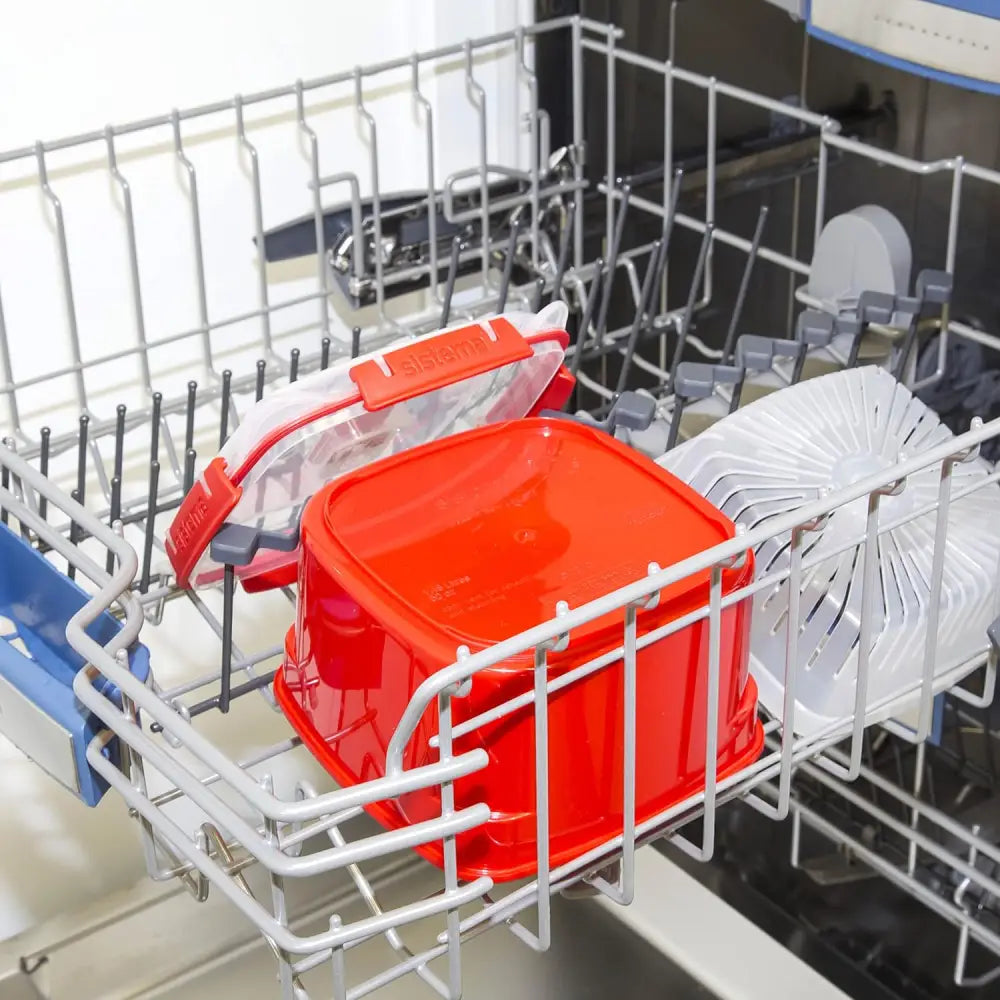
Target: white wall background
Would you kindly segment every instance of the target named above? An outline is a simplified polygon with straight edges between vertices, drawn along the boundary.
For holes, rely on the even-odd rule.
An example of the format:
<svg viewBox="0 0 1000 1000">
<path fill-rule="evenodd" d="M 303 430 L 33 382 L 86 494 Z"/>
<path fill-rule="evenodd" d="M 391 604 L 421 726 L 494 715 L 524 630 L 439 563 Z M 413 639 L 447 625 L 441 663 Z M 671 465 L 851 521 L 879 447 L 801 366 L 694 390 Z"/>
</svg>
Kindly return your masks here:
<svg viewBox="0 0 1000 1000">
<path fill-rule="evenodd" d="M 43 4 L 19 4 L 6 11 L 0 47 L 0 149 L 9 149 L 216 100 L 290 83 L 512 27 L 531 12 L 530 0 L 369 0 L 365 3 L 328 0 L 176 0 L 168 5 L 109 0 L 56 0 Z M 0 938 L 133 881 L 142 875 L 134 826 L 111 795 L 95 810 L 84 809 L 9 745 L 0 744 L 0 845 Z M 105 147 L 101 142 L 47 157 L 50 178 L 65 212 L 82 353 L 86 359 L 136 344 L 137 326 L 131 295 L 120 195 L 108 174 Z M 16 380 L 44 373 L 70 360 L 68 329 L 50 210 L 41 197 L 34 161 L 0 164 L 0 286 Z M 144 321 L 149 339 L 198 325 L 188 195 L 177 170 L 168 127 L 119 141 L 117 154 L 134 199 Z M 210 320 L 256 308 L 256 262 L 252 242 L 253 223 L 246 160 L 238 153 L 232 112 L 184 125 L 185 147 L 198 172 Z M 294 120 L 294 103 L 287 99 L 247 110 L 247 127 L 261 154 L 265 227 L 311 211 L 307 163 Z M 403 74 L 378 80 L 369 103 L 378 120 L 383 190 L 425 184 L 423 134 L 414 117 Z M 309 121 L 319 136 L 322 173 L 357 169 L 367 190 L 368 148 L 359 140 L 348 87 L 307 96 Z M 423 86 L 435 102 L 439 184 L 447 171 L 475 163 L 475 120 L 460 73 L 428 73 Z M 517 157 L 516 119 L 524 100 L 511 85 L 514 64 L 510 55 L 478 62 L 475 76 L 488 92 L 490 159 L 509 163 Z M 185 625 L 177 622 L 170 630 L 147 630 L 158 678 L 166 684 L 209 667 L 216 648 L 210 640 L 200 649 Z M 238 727 L 232 717 L 212 733 L 235 753 L 287 735 L 283 721 L 255 699 Z M 87 376 L 92 407 L 100 413 L 140 396 L 135 358 L 101 367 Z M 52 407 L 64 401 L 74 409 L 72 380 L 66 377 L 23 395 L 22 422 L 29 431 L 52 419 Z M 315 304 L 283 312 L 274 324 L 286 350 L 300 340 L 316 349 Z M 157 384 L 189 378 L 198 353 L 193 344 L 159 350 L 152 359 Z M 315 288 L 315 263 L 271 275 L 272 302 Z M 256 320 L 234 325 L 216 339 L 219 351 L 259 342 L 261 324 Z M 285 610 L 263 625 L 280 636 Z M 343 200 L 344 191 L 333 191 L 328 202 Z"/>
</svg>

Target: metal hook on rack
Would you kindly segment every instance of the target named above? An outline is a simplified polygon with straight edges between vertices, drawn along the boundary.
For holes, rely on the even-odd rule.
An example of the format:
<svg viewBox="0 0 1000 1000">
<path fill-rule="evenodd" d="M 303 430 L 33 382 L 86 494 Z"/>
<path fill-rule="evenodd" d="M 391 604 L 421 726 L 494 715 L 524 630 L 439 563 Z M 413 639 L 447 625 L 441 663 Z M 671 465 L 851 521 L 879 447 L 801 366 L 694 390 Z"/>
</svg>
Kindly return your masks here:
<svg viewBox="0 0 1000 1000">
<path fill-rule="evenodd" d="M 428 247 L 430 286 L 431 295 L 436 301 L 440 301 L 437 240 L 438 200 L 435 183 L 435 160 L 432 104 L 423 94 L 420 88 L 418 54 L 414 53 L 411 58 L 411 88 L 414 110 L 419 107 L 423 113 L 426 151 Z"/>
<path fill-rule="evenodd" d="M 356 117 L 367 125 L 370 169 L 372 219 L 374 234 L 374 260 L 376 279 L 375 295 L 380 325 L 387 322 L 384 306 L 385 287 L 382 236 L 381 198 L 379 176 L 377 128 L 374 117 L 367 109 L 364 102 L 362 69 L 359 65 L 354 71 L 354 97 Z"/>
<path fill-rule="evenodd" d="M 525 33 L 522 26 L 515 30 L 515 42 L 517 54 L 517 68 L 518 76 L 527 82 L 530 97 L 529 122 L 531 150 L 529 163 L 531 223 L 531 261 L 534 268 L 538 268 L 539 222 L 540 144 L 539 137 L 538 83 L 536 75 L 525 59 Z M 483 239 L 486 240 L 488 230 L 484 229 Z"/>
<path fill-rule="evenodd" d="M 266 263 L 260 167 L 258 150 L 248 137 L 244 117 L 244 102 L 241 94 L 236 94 L 233 100 L 238 145 L 247 155 L 249 161 L 254 217 L 254 239 L 257 252 L 257 285 L 258 307 L 261 319 L 262 345 L 265 352 L 272 354 L 272 337 L 270 321 L 270 311 Z M 322 257 L 321 244 L 317 244 L 317 253 Z"/>
<path fill-rule="evenodd" d="M 43 195 L 51 207 L 55 225 L 59 256 L 61 285 L 72 354 L 78 407 L 82 411 L 89 410 L 85 383 L 72 276 L 62 203 L 53 190 L 49 181 L 45 150 L 42 141 L 37 141 L 35 147 L 37 173 Z"/>
<path fill-rule="evenodd" d="M 200 208 L 196 170 L 184 150 L 180 125 L 180 113 L 175 108 L 171 113 L 171 121 L 174 149 L 178 163 L 188 178 L 188 199 L 190 204 L 192 241 L 199 316 L 202 344 L 203 362 L 208 372 L 214 374 L 214 364 L 212 356 L 203 247 Z"/>
<path fill-rule="evenodd" d="M 320 173 L 318 136 L 306 120 L 304 101 L 304 82 L 300 79 L 295 83 L 295 91 L 297 122 L 300 134 L 305 137 L 308 146 L 311 175 L 317 260 L 317 280 L 319 293 L 319 316 L 320 326 L 324 335 L 329 335 L 330 331 L 327 297 L 328 291 Z M 263 253 L 263 241 L 259 249 Z"/>
<path fill-rule="evenodd" d="M 139 360 L 144 382 L 147 392 L 152 390 L 143 304 L 139 271 L 138 255 L 131 190 L 130 185 L 119 169 L 115 144 L 115 134 L 111 125 L 106 125 L 105 132 L 108 167 L 112 178 L 118 186 L 122 198 L 129 263 L 130 289 L 139 350 Z"/>
<path fill-rule="evenodd" d="M 471 39 L 467 39 L 463 45 L 464 61 L 465 87 L 467 98 L 476 110 L 478 118 L 479 183 L 480 205 L 481 244 L 481 261 L 482 281 L 484 288 L 488 286 L 489 254 L 489 200 L 486 95 L 484 88 L 476 81 L 473 72 L 473 52 Z"/>
</svg>

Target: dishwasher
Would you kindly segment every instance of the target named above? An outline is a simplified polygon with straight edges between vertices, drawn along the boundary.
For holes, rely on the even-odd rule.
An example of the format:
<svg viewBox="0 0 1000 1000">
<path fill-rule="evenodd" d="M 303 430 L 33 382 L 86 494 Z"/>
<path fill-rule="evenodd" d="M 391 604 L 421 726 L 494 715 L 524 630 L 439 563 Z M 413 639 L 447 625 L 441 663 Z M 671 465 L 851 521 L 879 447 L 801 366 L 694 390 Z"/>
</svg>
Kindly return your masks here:
<svg viewBox="0 0 1000 1000">
<path fill-rule="evenodd" d="M 0 998 L 461 996 L 989 998 L 1000 988 L 1000 702 L 995 685 L 1000 636 L 1000 302 L 996 273 L 1000 226 L 1000 17 L 993 4 L 928 0 L 701 0 L 388 3 L 349 13 L 338 4 L 228 5 L 237 28 L 184 4 L 170 23 L 135 24 L 112 4 L 59 26 L 67 66 L 117 50 L 132 73 L 176 80 L 186 106 L 128 89 L 108 66 L 107 109 L 49 95 L 49 122 L 70 122 L 66 137 L 28 141 L 15 113 L 0 161 L 0 711 L 7 808 Z M 271 77 L 301 47 L 307 76 Z"/>
</svg>

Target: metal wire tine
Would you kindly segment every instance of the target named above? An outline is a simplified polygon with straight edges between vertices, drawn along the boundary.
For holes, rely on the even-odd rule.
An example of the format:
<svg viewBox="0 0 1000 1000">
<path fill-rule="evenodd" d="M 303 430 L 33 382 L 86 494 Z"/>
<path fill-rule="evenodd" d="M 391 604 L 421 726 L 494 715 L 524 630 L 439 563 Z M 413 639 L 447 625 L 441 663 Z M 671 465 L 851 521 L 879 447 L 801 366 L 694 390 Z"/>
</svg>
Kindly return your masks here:
<svg viewBox="0 0 1000 1000">
<path fill-rule="evenodd" d="M 574 353 L 570 366 L 571 373 L 575 376 L 579 370 L 589 327 L 603 283 L 605 265 L 603 259 L 599 258 L 594 262 L 594 273 L 584 306 L 578 330 Z"/>
<path fill-rule="evenodd" d="M 43 143 L 39 140 L 35 145 L 35 152 L 39 182 L 44 196 L 50 205 L 53 213 L 59 254 L 61 282 L 72 356 L 75 368 L 74 375 L 78 406 L 81 411 L 87 410 L 88 406 L 72 278 L 64 216 L 61 201 L 52 189 L 49 180 Z"/>
<path fill-rule="evenodd" d="M 914 799 L 920 800 L 922 795 L 926 753 L 926 743 L 922 742 L 917 745 L 912 788 Z M 908 844 L 907 863 L 907 871 L 909 875 L 914 876 L 917 860 L 917 845 L 915 839 Z M 919 824 L 920 812 L 916 807 L 910 807 L 910 828 L 916 832 Z M 904 783 L 900 781 L 900 786 Z"/>
<path fill-rule="evenodd" d="M 481 246 L 481 276 L 484 287 L 488 287 L 489 253 L 489 234 L 490 230 L 489 211 L 488 159 L 487 138 L 486 97 L 484 88 L 475 80 L 473 73 L 473 52 L 471 39 L 467 39 L 463 46 L 465 61 L 465 86 L 467 98 L 476 110 L 478 118 L 479 183 L 480 203 Z"/>
<path fill-rule="evenodd" d="M 669 176 L 669 159 L 665 148 L 664 177 L 665 188 L 664 193 L 665 212 L 661 237 L 660 260 L 653 289 L 659 290 L 660 300 L 658 312 L 667 312 L 667 280 L 670 245 L 674 229 L 683 175 L 683 170 L 679 168 L 674 172 L 672 185 Z M 659 338 L 658 364 L 662 372 L 666 370 L 667 331 L 669 327 L 665 326 Z M 666 376 L 661 374 L 660 380 L 661 386 Z M 667 78 L 672 80 L 672 76 L 667 72 Z"/>
<path fill-rule="evenodd" d="M 540 135 L 537 76 L 525 60 L 525 32 L 523 27 L 518 27 L 515 32 L 518 74 L 526 81 L 529 89 L 529 122 L 531 149 L 529 162 L 531 223 L 531 261 L 534 269 L 538 269 L 539 231 Z"/>
<path fill-rule="evenodd" d="M 15 433 L 20 433 L 20 423 L 10 348 L 6 326 L 2 295 L 2 289 L 0 289 L 0 358 L 3 364 L 2 372 L 7 388 L 4 392 L 7 397 L 10 422 L 11 427 Z"/>
<path fill-rule="evenodd" d="M 194 448 L 187 448 L 185 451 L 185 460 L 183 478 L 183 491 L 185 495 L 190 491 L 194 483 L 194 479 L 196 460 L 196 452 Z"/>
<path fill-rule="evenodd" d="M 567 206 L 560 235 L 560 243 L 553 283 L 552 302 L 563 297 L 563 279 L 568 263 L 575 213 L 575 204 L 571 201 Z"/>
<path fill-rule="evenodd" d="M 121 194 L 129 259 L 130 289 L 137 337 L 140 350 L 138 356 L 144 384 L 148 391 L 151 387 L 151 380 L 141 287 L 133 208 L 130 185 L 118 167 L 114 131 L 111 125 L 106 125 L 105 130 L 105 138 L 109 171 Z"/>
<path fill-rule="evenodd" d="M 208 371 L 214 371 L 213 364 L 210 333 L 211 328 L 208 311 L 204 257 L 197 178 L 195 167 L 186 154 L 184 150 L 180 124 L 180 112 L 175 108 L 170 115 L 175 155 L 180 166 L 186 174 L 188 179 L 187 193 L 190 206 L 192 242 L 199 321 L 201 335 L 203 362 Z"/>
<path fill-rule="evenodd" d="M 318 138 L 314 130 L 308 125 L 305 115 L 303 82 L 300 78 L 295 84 L 295 90 L 298 128 L 306 139 L 309 150 L 317 259 L 317 282 L 320 293 L 318 300 L 320 326 L 324 335 L 329 335 L 329 317 L 327 299 L 328 290 L 320 175 Z M 376 227 L 379 227 L 377 202 L 374 207 Z M 380 258 L 379 253 L 375 252 L 376 263 Z M 262 242 L 259 251 L 263 253 Z M 378 250 L 379 244 L 378 240 L 375 246 Z"/>
<path fill-rule="evenodd" d="M 84 504 L 87 470 L 87 452 L 89 433 L 89 423 L 90 419 L 87 414 L 82 414 L 79 419 L 79 424 L 77 454 L 77 498 L 79 503 Z"/>
<path fill-rule="evenodd" d="M 10 472 L 5 464 L 0 470 L 0 488 L 6 491 L 10 489 Z M 8 526 L 9 522 L 9 513 L 5 506 L 0 505 L 0 521 L 4 526 Z M 4 438 L 3 443 L 4 447 L 9 447 L 8 438 Z"/>
<path fill-rule="evenodd" d="M 194 430 L 197 390 L 197 382 L 191 379 L 187 384 L 186 418 L 185 425 L 185 452 L 189 451 L 193 448 Z"/>
<path fill-rule="evenodd" d="M 159 443 L 161 419 L 162 393 L 157 391 L 152 394 L 151 425 L 150 462 L 157 461 L 159 457 Z"/>
<path fill-rule="evenodd" d="M 222 642 L 222 662 L 218 708 L 224 714 L 229 712 L 231 693 L 233 642 L 233 611 L 235 587 L 235 567 L 228 563 L 224 567 L 223 594 Z"/>
<path fill-rule="evenodd" d="M 228 438 L 228 434 L 229 412 L 231 404 L 231 394 L 232 372 L 230 369 L 225 369 L 222 374 L 221 405 L 219 443 L 220 450 L 224 445 Z"/>
<path fill-rule="evenodd" d="M 606 76 L 605 111 L 605 130 L 606 134 L 605 153 L 606 186 L 605 203 L 605 233 L 611 233 L 614 215 L 614 184 L 616 176 L 616 119 L 617 115 L 616 96 L 616 86 L 617 54 L 614 34 L 609 33 L 606 38 L 605 72 Z M 609 272 L 613 275 L 615 254 L 609 246 L 608 252 Z M 599 326 L 599 330 L 603 333 L 603 328 Z"/>
<path fill-rule="evenodd" d="M 300 358 L 300 350 L 297 348 L 293 348 L 290 353 L 289 374 L 289 383 L 293 383 L 297 381 Z"/>
<path fill-rule="evenodd" d="M 458 266 L 461 243 L 459 236 L 455 236 L 452 241 L 449 266 L 439 328 L 443 328 L 448 325 Z"/>
<path fill-rule="evenodd" d="M 323 336 L 321 343 L 320 369 L 324 370 L 328 369 L 330 356 L 331 338 L 328 336 Z"/>
<path fill-rule="evenodd" d="M 715 818 L 717 803 L 718 763 L 718 727 L 720 682 L 723 570 L 727 567 L 717 563 L 710 570 L 708 629 L 709 627 L 706 699 L 705 785 L 704 790 L 702 844 L 699 849 L 684 836 L 675 836 L 672 841 L 688 855 L 705 863 L 713 858 L 715 842 Z"/>
<path fill-rule="evenodd" d="M 945 459 L 941 465 L 937 503 L 929 596 L 928 600 L 926 633 L 923 655 L 923 666 L 917 729 L 915 738 L 922 743 L 930 734 L 933 717 L 933 683 L 937 654 L 938 632 L 940 618 L 941 596 L 946 555 L 952 485 L 952 472 L 956 459 Z"/>
<path fill-rule="evenodd" d="M 458 911 L 449 907 L 446 918 L 450 996 L 461 997 L 461 943 Z M 442 762 L 451 760 L 453 756 L 452 725 L 452 692 L 447 690 L 438 695 L 439 739 L 439 758 Z M 455 838 L 453 834 L 444 839 L 444 859 L 445 891 L 452 895 L 458 888 L 457 859 L 457 847 Z M 443 781 L 441 785 L 441 816 L 446 818 L 454 813 L 455 804 L 454 785 L 452 781 Z M 458 652 L 457 660 L 469 657 L 468 647 L 461 647 Z"/>
<path fill-rule="evenodd" d="M 670 245 L 675 226 L 677 212 L 681 190 L 681 184 L 684 174 L 683 169 L 679 168 L 673 173 L 673 180 L 667 212 L 664 217 L 661 235 L 661 273 L 665 268 L 667 263 Z M 657 275 L 658 283 L 661 275 Z"/>
<path fill-rule="evenodd" d="M 69 527 L 69 540 L 71 545 L 75 547 L 80 542 L 80 529 L 76 519 L 71 517 Z M 76 574 L 76 567 L 73 561 L 67 558 L 67 575 L 70 580 L 75 580 Z M 71 499 L 78 503 L 82 503 L 82 499 L 78 488 L 73 488 L 70 493 Z"/>
<path fill-rule="evenodd" d="M 47 426 L 42 426 L 40 434 L 39 471 L 44 478 L 48 479 L 51 433 L 51 429 Z M 47 515 L 48 498 L 43 494 L 39 494 L 39 516 L 44 521 Z"/>
<path fill-rule="evenodd" d="M 652 244 L 646 270 L 629 337 L 627 342 L 616 388 L 617 394 L 624 392 L 641 330 L 645 322 L 655 283 L 655 277 L 658 270 L 660 254 L 662 243 L 658 240 Z"/>
<path fill-rule="evenodd" d="M 673 359 L 670 370 L 670 381 L 672 386 L 675 377 L 677 368 L 682 359 L 690 329 L 699 288 L 701 284 L 710 247 L 713 239 L 714 225 L 709 222 L 704 230 L 694 273 L 690 287 L 688 298 L 684 312 Z"/>
<path fill-rule="evenodd" d="M 269 354 L 273 352 L 267 274 L 267 264 L 264 249 L 264 229 L 259 156 L 257 148 L 248 138 L 245 125 L 243 97 L 240 93 L 234 96 L 234 106 L 238 144 L 247 155 L 249 161 L 254 217 L 254 235 L 257 254 L 257 293 L 264 350 Z M 321 244 L 317 244 L 317 251 L 322 261 L 323 256 Z"/>
<path fill-rule="evenodd" d="M 348 1000 L 345 961 L 345 953 L 343 947 L 332 948 L 331 956 L 332 1000 Z M 338 932 L 342 926 L 342 921 L 339 915 L 334 915 L 330 917 L 329 925 L 331 932 Z"/>
<path fill-rule="evenodd" d="M 263 359 L 258 359 L 256 363 L 255 402 L 259 402 L 263 398 L 266 370 L 266 361 Z"/>
<path fill-rule="evenodd" d="M 361 335 L 362 331 L 360 326 L 355 326 L 352 328 L 351 351 L 351 358 L 355 359 L 359 357 L 361 352 Z"/>
<path fill-rule="evenodd" d="M 665 450 L 670 451 L 676 446 L 679 436 L 682 416 L 687 400 L 682 394 L 675 392 L 674 396 L 673 411 L 672 409 Z"/>
<path fill-rule="evenodd" d="M 735 348 L 736 338 L 755 263 L 759 252 L 763 233 L 769 210 L 768 205 L 762 205 L 759 212 L 757 223 L 745 263 L 741 280 L 723 347 L 721 363 L 728 364 Z"/>
<path fill-rule="evenodd" d="M 115 438 L 114 444 L 113 477 L 121 478 L 123 473 L 124 439 L 127 409 L 126 404 L 117 404 L 116 411 Z"/>
<path fill-rule="evenodd" d="M 606 261 L 606 269 L 605 286 L 596 328 L 599 341 L 605 332 L 617 259 L 623 234 L 631 192 L 631 184 L 623 184 L 618 214 L 616 218 L 612 241 Z"/>
<path fill-rule="evenodd" d="M 156 512 L 160 469 L 160 462 L 155 458 L 150 464 L 148 491 L 148 508 L 146 515 L 144 538 L 142 567 L 140 583 L 140 592 L 144 594 L 149 590 L 152 555 L 153 551 Z"/>
<path fill-rule="evenodd" d="M 551 944 L 550 849 L 549 794 L 549 751 L 547 671 L 547 649 L 539 645 L 534 652 L 534 691 L 536 815 L 537 869 L 538 891 L 538 949 L 544 951 Z"/>
<path fill-rule="evenodd" d="M 535 279 L 535 290 L 532 299 L 531 308 L 532 312 L 537 313 L 541 308 L 545 287 L 545 278 L 540 276 Z"/>
<path fill-rule="evenodd" d="M 504 264 L 496 309 L 497 313 L 504 313 L 510 285 L 520 226 L 520 217 L 516 215 L 511 224 L 507 252 L 505 257 Z"/>
<path fill-rule="evenodd" d="M 113 530 L 121 515 L 121 476 L 117 474 L 111 478 L 111 493 L 109 513 L 109 524 Z M 106 557 L 105 572 L 110 575 L 114 572 L 115 556 L 113 550 L 109 547 Z"/>
<path fill-rule="evenodd" d="M 431 103 L 421 92 L 419 78 L 419 59 L 415 52 L 411 58 L 411 86 L 414 110 L 418 107 L 422 110 L 425 134 L 427 185 L 428 241 L 430 286 L 431 294 L 436 300 L 440 301 L 437 238 L 437 220 L 438 200 L 435 182 L 435 166 L 433 116 L 433 108 Z"/>
</svg>

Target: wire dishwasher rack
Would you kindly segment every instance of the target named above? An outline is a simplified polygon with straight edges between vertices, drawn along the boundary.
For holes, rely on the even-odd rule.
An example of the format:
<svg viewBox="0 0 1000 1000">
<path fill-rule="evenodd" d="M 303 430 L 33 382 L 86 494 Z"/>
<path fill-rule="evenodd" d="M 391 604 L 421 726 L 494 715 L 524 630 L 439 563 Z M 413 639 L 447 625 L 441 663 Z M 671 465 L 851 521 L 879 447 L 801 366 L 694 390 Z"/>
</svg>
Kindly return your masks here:
<svg viewBox="0 0 1000 1000">
<path fill-rule="evenodd" d="M 1000 432 L 997 420 L 686 561 L 668 567 L 474 655 L 462 657 L 418 688 L 392 737 L 386 778 L 319 793 L 286 761 L 298 752 L 296 738 L 231 749 L 246 726 L 244 706 L 274 707 L 270 688 L 295 592 L 235 596 L 178 589 L 163 555 L 164 528 L 193 479 L 198 453 L 211 455 L 245 407 L 269 387 L 326 365 L 334 357 L 463 317 L 562 295 L 579 318 L 575 360 L 582 384 L 606 406 L 632 366 L 654 380 L 662 414 L 673 407 L 667 344 L 689 338 L 692 315 L 713 301 L 713 248 L 724 245 L 792 275 L 808 276 L 809 264 L 715 223 L 716 127 L 719 104 L 734 101 L 816 132 L 816 233 L 824 222 L 829 155 L 865 157 L 893 170 L 952 179 L 951 215 L 939 266 L 954 273 L 963 184 L 1000 184 L 1000 174 L 955 158 L 922 164 L 843 136 L 837 121 L 622 49 L 616 27 L 570 16 L 332 76 L 1 153 L 0 218 L 13 219 L 21 251 L 0 261 L 0 392 L 7 435 L 0 451 L 2 518 L 93 595 L 65 632 L 88 665 L 73 683 L 75 695 L 107 727 L 87 749 L 87 761 L 135 815 L 150 878 L 182 881 L 197 899 L 218 892 L 261 932 L 275 954 L 282 997 L 304 997 L 304 973 L 326 963 L 336 998 L 365 996 L 411 973 L 444 998 L 461 996 L 463 942 L 497 926 L 539 951 L 551 942 L 550 895 L 582 882 L 624 905 L 634 896 L 636 847 L 665 835 L 702 861 L 713 857 L 717 810 L 739 796 L 773 818 L 818 829 L 942 915 L 958 929 L 956 979 L 961 982 L 970 941 L 1000 958 L 1000 927 L 995 920 L 1000 849 L 940 811 L 915 790 L 885 780 L 863 763 L 864 713 L 797 739 L 779 718 L 766 720 L 767 750 L 756 763 L 722 780 L 709 753 L 704 791 L 640 824 L 633 813 L 635 699 L 625 699 L 624 827 L 616 838 L 558 868 L 539 850 L 536 878 L 511 886 L 457 879 L 455 836 L 486 821 L 490 803 L 455 810 L 451 783 L 486 765 L 484 751 L 453 752 L 452 703 L 475 673 L 522 651 L 534 651 L 538 841 L 547 844 L 547 651 L 584 623 L 613 611 L 620 615 L 626 691 L 641 647 L 662 635 L 637 635 L 635 610 L 687 575 L 711 570 L 710 602 L 693 616 L 709 622 L 707 732 L 717 731 L 721 609 L 761 587 L 809 569 L 801 544 L 809 525 L 842 505 L 876 495 L 923 468 L 941 469 L 940 504 L 949 502 L 951 465 Z M 465 228 L 440 261 L 433 227 L 429 259 L 392 261 L 384 202 L 397 137 L 409 127 L 426 166 L 426 197 L 437 204 L 445 154 L 436 146 L 432 88 L 455 87 L 470 112 L 470 144 L 445 182 L 444 217 Z M 353 221 L 352 292 L 366 297 L 358 333 L 338 314 L 338 264 L 332 253 L 316 255 L 319 267 L 280 276 L 263 261 L 264 215 L 307 213 L 322 241 L 324 192 L 333 185 L 349 190 Z M 666 98 L 663 174 L 655 196 L 645 198 L 615 177 L 615 78 L 625 64 L 661 83 Z M 625 209 L 700 234 L 703 247 L 687 303 L 671 310 L 652 296 L 659 242 L 620 248 Z M 707 155 L 703 215 L 675 211 L 671 115 L 677 86 L 704 93 Z M 548 113 L 540 107 L 531 53 L 539 37 L 557 31 L 568 38 L 572 71 L 572 143 L 553 172 Z M 304 936 L 292 930 L 286 886 L 337 870 L 347 871 L 369 913 L 349 923 L 329 912 L 326 929 Z M 439 892 L 383 910 L 371 889 L 371 872 L 431 840 L 446 845 Z M 440 789 L 441 817 L 403 829 L 348 838 L 349 822 L 366 804 L 432 786 Z M 888 852 L 838 826 L 796 791 L 801 774 L 892 828 L 896 847 Z M 790 567 L 722 599 L 722 569 L 770 536 L 792 531 Z M 426 708 L 437 705 L 440 760 L 405 771 L 401 752 Z M 105 199 L 110 184 L 119 250 L 96 256 L 88 245 L 98 186 Z M 20 297 L 47 311 L 46 350 L 17 354 Z M 505 108 L 525 167 L 496 165 L 487 156 L 487 133 Z M 609 330 L 595 290 L 617 278 L 631 291 L 635 320 Z M 381 972 L 363 983 L 351 979 L 351 951 L 379 935 L 392 946 Z M 605 163 L 587 162 L 584 105 L 599 100 L 607 103 Z M 177 200 L 170 231 L 149 233 L 146 211 L 159 177 Z M 152 648 L 154 680 L 139 684 L 126 668 L 125 648 L 140 636 Z M 340 114 L 357 125 L 356 148 L 329 150 L 322 140 L 329 116 Z M 927 653 L 914 741 L 931 730 L 933 653 Z M 157 293 L 153 279 L 162 262 L 180 257 L 191 280 L 183 287 Z M 996 661 L 983 639 L 984 694 L 954 691 L 955 704 L 986 704 L 992 695 Z M 106 608 L 120 618 L 123 631 L 104 647 L 84 630 Z M 937 377 L 941 377 L 948 336 L 994 340 L 944 314 Z M 596 197 L 604 258 L 587 259 L 585 218 Z M 606 95 L 584 94 L 584 59 L 606 63 Z M 302 175 L 298 190 L 272 190 L 268 178 L 286 160 Z M 241 874 L 252 864 L 267 872 L 271 898 L 255 898 Z M 104 298 L 101 315 L 83 315 L 80 288 L 95 281 Z M 436 928 L 430 944 L 411 948 L 405 936 L 419 920 Z M 372 230 L 370 260 L 360 253 L 363 188 Z M 121 708 L 94 692 L 96 674 L 123 691 Z M 478 80 L 494 64 L 506 89 L 497 101 Z M 595 374 L 608 358 L 624 360 L 618 386 Z M 932 860 L 940 876 L 935 886 L 917 876 L 920 861 Z M 418 279 L 430 287 L 400 298 L 393 284 Z M 207 636 L 207 655 L 188 652 L 198 629 Z M 520 225 L 495 228 L 496 213 L 517 213 Z M 122 749 L 119 765 L 101 751 L 116 739 Z M 489 186 L 497 176 L 514 184 L 499 196 Z M 229 267 L 234 257 L 246 263 L 236 284 Z M 700 817 L 694 842 L 679 831 Z M 872 501 L 868 530 L 882 530 Z M 607 667 L 596 660 L 574 680 Z M 875 782 L 882 800 L 858 791 Z"/>
</svg>

